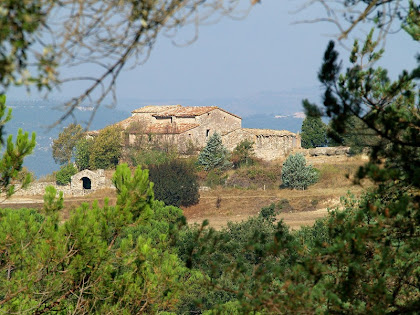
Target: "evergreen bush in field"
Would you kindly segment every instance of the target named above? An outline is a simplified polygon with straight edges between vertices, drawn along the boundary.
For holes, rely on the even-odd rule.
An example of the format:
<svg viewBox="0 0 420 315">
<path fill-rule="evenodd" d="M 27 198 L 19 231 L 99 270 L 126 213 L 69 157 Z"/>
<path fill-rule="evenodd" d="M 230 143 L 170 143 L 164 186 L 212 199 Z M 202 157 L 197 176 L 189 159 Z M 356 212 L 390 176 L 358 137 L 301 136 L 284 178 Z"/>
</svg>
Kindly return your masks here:
<svg viewBox="0 0 420 315">
<path fill-rule="evenodd" d="M 206 171 L 216 169 L 216 168 L 220 169 L 224 169 L 230 167 L 231 163 L 229 162 L 228 153 L 227 149 L 223 146 L 221 137 L 218 133 L 214 133 L 209 139 L 206 146 L 200 153 L 198 157 L 198 164 L 203 166 Z"/>
<path fill-rule="evenodd" d="M 305 158 L 302 154 L 298 153 L 297 154 L 289 156 L 283 165 L 282 172 L 282 180 L 283 186 L 303 190 L 307 188 L 308 186 L 317 182 L 319 178 L 318 171 L 309 164 L 307 167 Z"/>
<path fill-rule="evenodd" d="M 193 165 L 187 162 L 178 160 L 173 160 L 157 165 L 149 166 L 150 179 L 154 184 L 154 188 L 155 198 L 164 202 L 168 205 L 179 206 L 190 206 L 198 203 L 199 199 L 199 187 L 196 173 L 195 175 Z"/>
<path fill-rule="evenodd" d="M 56 183 L 59 185 L 67 185 L 71 180 L 71 176 L 75 175 L 77 172 L 77 168 L 71 163 L 61 167 L 59 171 L 56 174 Z"/>
</svg>

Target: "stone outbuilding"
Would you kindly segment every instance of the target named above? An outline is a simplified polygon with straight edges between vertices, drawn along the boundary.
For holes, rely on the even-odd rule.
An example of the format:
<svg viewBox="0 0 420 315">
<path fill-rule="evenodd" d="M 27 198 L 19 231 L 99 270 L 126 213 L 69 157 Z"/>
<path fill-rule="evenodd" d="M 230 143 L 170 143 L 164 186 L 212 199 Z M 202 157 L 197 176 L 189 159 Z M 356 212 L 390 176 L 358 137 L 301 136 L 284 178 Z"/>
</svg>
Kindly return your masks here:
<svg viewBox="0 0 420 315">
<path fill-rule="evenodd" d="M 274 160 L 278 158 L 284 157 L 289 154 L 292 150 L 301 147 L 301 139 L 299 135 L 285 130 L 257 129 L 245 128 L 241 128 L 222 135 L 222 141 L 226 148 L 231 151 L 242 141 L 247 140 L 254 143 L 253 147 L 255 155 L 257 158 L 268 161 Z"/>
<path fill-rule="evenodd" d="M 92 171 L 88 169 L 81 171 L 71 177 L 71 190 L 94 190 L 107 187 L 107 182 L 104 171 L 103 169 Z"/>
</svg>

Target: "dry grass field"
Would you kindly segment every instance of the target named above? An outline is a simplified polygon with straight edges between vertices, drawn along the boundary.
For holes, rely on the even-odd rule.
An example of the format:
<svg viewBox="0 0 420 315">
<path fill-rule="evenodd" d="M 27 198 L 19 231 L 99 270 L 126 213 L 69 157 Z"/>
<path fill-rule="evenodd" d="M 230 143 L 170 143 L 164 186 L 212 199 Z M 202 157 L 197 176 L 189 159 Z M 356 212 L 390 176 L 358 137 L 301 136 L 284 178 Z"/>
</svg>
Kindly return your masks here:
<svg viewBox="0 0 420 315">
<path fill-rule="evenodd" d="M 207 218 L 211 226 L 219 230 L 229 221 L 237 222 L 258 214 L 262 207 L 268 206 L 272 203 L 281 204 L 282 208 L 279 218 L 284 220 L 291 228 L 296 229 L 303 225 L 311 225 L 317 219 L 327 215 L 327 208 L 333 208 L 339 206 L 341 196 L 345 196 L 349 192 L 355 195 L 360 195 L 370 184 L 365 182 L 363 186 L 353 184 L 352 175 L 366 161 L 359 157 L 348 158 L 340 157 L 323 157 L 321 158 L 308 158 L 308 163 L 320 170 L 320 179 L 318 183 L 303 191 L 277 188 L 273 189 L 245 189 L 218 187 L 200 193 L 200 202 L 194 206 L 182 208 L 189 224 L 200 223 Z M 83 197 L 65 197 L 65 206 L 61 214 L 62 220 L 66 220 L 70 212 L 84 202 L 90 203 L 94 200 L 98 200 L 99 205 L 103 205 L 105 197 L 109 199 L 111 204 L 115 204 L 116 198 L 114 190 L 104 189 Z M 14 197 L 2 203 L 1 207 L 16 208 L 26 207 L 30 208 L 41 208 L 43 203 L 42 196 L 30 197 Z"/>
</svg>

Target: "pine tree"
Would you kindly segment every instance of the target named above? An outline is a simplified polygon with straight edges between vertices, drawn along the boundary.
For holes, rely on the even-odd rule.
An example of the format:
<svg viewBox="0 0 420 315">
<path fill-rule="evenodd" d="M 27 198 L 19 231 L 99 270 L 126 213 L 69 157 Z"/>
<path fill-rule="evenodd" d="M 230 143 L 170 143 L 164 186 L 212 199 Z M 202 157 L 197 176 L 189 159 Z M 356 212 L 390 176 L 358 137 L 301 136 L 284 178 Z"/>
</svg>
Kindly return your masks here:
<svg viewBox="0 0 420 315">
<path fill-rule="evenodd" d="M 219 169 L 224 169 L 230 166 L 230 163 L 228 159 L 228 153 L 227 149 L 223 146 L 221 137 L 218 133 L 214 133 L 209 139 L 207 143 L 205 148 L 201 151 L 198 157 L 198 164 L 203 166 L 206 171 L 218 168 Z"/>
<path fill-rule="evenodd" d="M 13 182 L 17 180 L 22 170 L 24 158 L 31 154 L 36 144 L 34 132 L 30 140 L 28 132 L 23 133 L 22 129 L 19 129 L 15 143 L 13 141 L 13 135 L 8 136 L 5 150 L 3 152 L 0 162 L 0 193 L 6 192 L 6 196 L 11 196 L 14 192 L 15 186 Z M 0 150 L 4 142 L 3 136 L 5 124 L 11 119 L 11 109 L 8 110 L 6 114 L 6 97 L 4 94 L 0 94 Z M 31 175 L 29 172 L 20 183 L 23 188 L 31 182 Z M 5 113 L 6 117 L 4 117 Z"/>
<path fill-rule="evenodd" d="M 326 131 L 327 129 L 320 116 L 307 116 L 304 120 L 302 124 L 301 131 L 301 143 L 303 148 L 310 148 L 326 146 L 327 144 L 327 136 Z M 307 102 L 307 99 L 302 102 Z"/>
</svg>

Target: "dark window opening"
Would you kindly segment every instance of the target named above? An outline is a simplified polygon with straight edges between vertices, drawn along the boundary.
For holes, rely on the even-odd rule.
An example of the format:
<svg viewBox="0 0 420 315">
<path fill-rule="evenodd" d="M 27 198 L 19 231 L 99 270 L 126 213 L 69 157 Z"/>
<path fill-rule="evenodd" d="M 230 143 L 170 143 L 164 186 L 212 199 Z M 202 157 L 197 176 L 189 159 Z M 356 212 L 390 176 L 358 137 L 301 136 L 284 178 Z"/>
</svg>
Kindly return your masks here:
<svg viewBox="0 0 420 315">
<path fill-rule="evenodd" d="M 206 137 L 209 137 L 210 131 L 210 129 L 207 129 L 206 133 Z"/>
<path fill-rule="evenodd" d="M 91 180 L 89 178 L 85 177 L 84 176 L 81 180 L 83 181 L 83 188 L 86 189 L 91 189 Z"/>
</svg>

